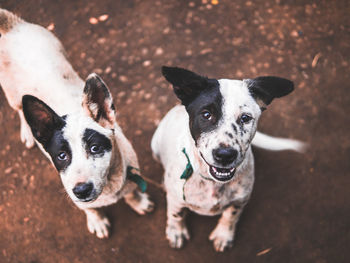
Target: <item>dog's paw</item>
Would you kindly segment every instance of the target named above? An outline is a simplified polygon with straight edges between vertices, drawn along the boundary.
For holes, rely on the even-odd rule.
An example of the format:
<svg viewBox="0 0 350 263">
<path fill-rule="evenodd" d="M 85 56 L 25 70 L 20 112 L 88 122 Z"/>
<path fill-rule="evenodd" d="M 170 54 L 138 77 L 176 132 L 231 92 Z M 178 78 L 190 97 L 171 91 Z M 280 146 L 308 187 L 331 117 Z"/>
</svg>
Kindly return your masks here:
<svg viewBox="0 0 350 263">
<path fill-rule="evenodd" d="M 90 233 L 95 234 L 99 238 L 108 238 L 110 233 L 110 223 L 107 217 L 99 217 L 95 216 L 97 217 L 88 217 L 87 220 L 87 226 Z"/>
<path fill-rule="evenodd" d="M 155 206 L 153 202 L 150 199 L 147 193 L 141 193 L 137 191 L 135 191 L 130 195 L 126 196 L 125 199 L 126 203 L 136 212 L 141 215 L 143 215 L 145 214 L 153 211 Z"/>
<path fill-rule="evenodd" d="M 215 250 L 218 252 L 222 252 L 227 248 L 231 248 L 233 245 L 234 235 L 234 231 L 231 231 L 229 230 L 225 227 L 218 225 L 211 233 L 209 237 L 209 240 L 213 241 L 213 245 Z"/>
<path fill-rule="evenodd" d="M 169 225 L 166 229 L 166 236 L 169 242 L 170 246 L 170 247 L 178 249 L 183 247 L 186 238 L 188 241 L 190 238 L 190 236 L 187 229 L 185 225 L 181 225 L 177 226 L 173 225 Z"/>
<path fill-rule="evenodd" d="M 23 127 L 23 125 L 21 125 L 21 129 L 20 134 L 22 143 L 24 143 L 26 147 L 27 148 L 29 149 L 33 147 L 35 144 L 34 138 L 30 129 L 26 127 Z"/>
</svg>

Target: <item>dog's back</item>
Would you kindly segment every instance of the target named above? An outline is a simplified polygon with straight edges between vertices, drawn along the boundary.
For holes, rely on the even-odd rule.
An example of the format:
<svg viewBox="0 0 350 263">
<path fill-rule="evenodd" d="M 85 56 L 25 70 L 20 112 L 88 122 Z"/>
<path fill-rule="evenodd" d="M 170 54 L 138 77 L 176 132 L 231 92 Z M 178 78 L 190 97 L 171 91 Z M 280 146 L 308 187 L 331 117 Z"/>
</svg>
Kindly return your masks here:
<svg viewBox="0 0 350 263">
<path fill-rule="evenodd" d="M 65 114 L 67 110 L 72 111 L 80 108 L 81 96 L 84 83 L 78 76 L 64 55 L 64 50 L 60 42 L 51 32 L 40 26 L 26 22 L 7 10 L 0 9 L 0 65 L 1 69 L 0 74 L 0 83 L 11 107 L 18 111 L 21 107 L 21 99 L 24 94 L 31 94 L 45 101 L 61 114 Z M 75 102 L 71 98 L 79 98 Z M 63 105 L 62 101 L 66 101 Z"/>
</svg>

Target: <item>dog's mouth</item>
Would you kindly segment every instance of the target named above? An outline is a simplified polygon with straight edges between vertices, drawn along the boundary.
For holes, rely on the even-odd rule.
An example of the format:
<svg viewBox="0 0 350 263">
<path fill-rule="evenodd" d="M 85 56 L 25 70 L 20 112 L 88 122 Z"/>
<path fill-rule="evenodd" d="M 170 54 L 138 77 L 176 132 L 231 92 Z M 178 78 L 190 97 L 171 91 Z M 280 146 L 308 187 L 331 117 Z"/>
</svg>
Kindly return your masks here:
<svg viewBox="0 0 350 263">
<path fill-rule="evenodd" d="M 226 168 L 221 168 L 210 165 L 205 159 L 201 153 L 200 154 L 201 158 L 203 159 L 205 163 L 209 166 L 209 172 L 212 177 L 218 181 L 222 182 L 226 182 L 230 180 L 234 177 L 236 171 L 236 167 Z"/>
<path fill-rule="evenodd" d="M 212 177 L 213 176 L 216 180 L 224 182 L 228 181 L 234 177 L 236 170 L 236 168 L 235 167 L 231 168 L 220 168 L 209 165 L 209 171 Z"/>
<path fill-rule="evenodd" d="M 97 199 L 97 197 L 95 197 L 91 198 L 79 199 L 80 202 L 87 202 L 85 203 L 90 202 L 91 202 Z"/>
</svg>

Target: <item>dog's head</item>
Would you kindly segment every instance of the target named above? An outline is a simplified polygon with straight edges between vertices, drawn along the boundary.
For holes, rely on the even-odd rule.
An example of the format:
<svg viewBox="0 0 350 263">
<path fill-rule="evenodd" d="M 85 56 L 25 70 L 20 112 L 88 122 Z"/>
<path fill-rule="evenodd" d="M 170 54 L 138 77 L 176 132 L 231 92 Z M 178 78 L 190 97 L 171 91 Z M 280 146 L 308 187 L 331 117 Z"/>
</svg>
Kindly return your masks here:
<svg viewBox="0 0 350 263">
<path fill-rule="evenodd" d="M 190 71 L 181 68 L 171 67 L 163 67 L 162 72 L 164 76 L 173 86 L 175 93 L 187 110 L 189 117 L 189 127 L 196 146 L 202 159 L 207 163 L 209 173 L 215 181 L 226 182 L 233 178 L 237 168 L 243 162 L 245 155 L 256 132 L 258 120 L 262 112 L 272 100 L 289 94 L 293 89 L 293 83 L 286 79 L 269 76 L 252 79 L 238 80 L 221 79 L 219 80 L 206 78 Z"/>
<path fill-rule="evenodd" d="M 34 136 L 50 157 L 54 165 L 59 173 L 64 186 L 68 194 L 74 202 L 88 202 L 97 199 L 106 183 L 111 167 L 117 166 L 119 152 L 116 146 L 114 135 L 115 119 L 115 112 L 112 97 L 107 87 L 100 77 L 95 74 L 90 74 L 86 81 L 82 101 L 82 110 L 78 112 L 62 116 L 60 116 L 52 109 L 42 101 L 35 97 L 28 95 L 22 96 L 23 110 L 26 120 L 30 127 Z"/>
</svg>

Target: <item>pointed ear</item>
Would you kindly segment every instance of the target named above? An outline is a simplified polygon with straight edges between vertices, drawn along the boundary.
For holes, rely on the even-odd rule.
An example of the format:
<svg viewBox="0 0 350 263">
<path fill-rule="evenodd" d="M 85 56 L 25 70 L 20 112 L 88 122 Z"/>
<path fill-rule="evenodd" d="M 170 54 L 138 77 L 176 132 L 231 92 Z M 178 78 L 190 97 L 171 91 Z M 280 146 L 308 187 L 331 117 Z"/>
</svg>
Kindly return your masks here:
<svg viewBox="0 0 350 263">
<path fill-rule="evenodd" d="M 26 120 L 30 127 L 32 131 L 34 137 L 46 148 L 46 146 L 50 141 L 55 131 L 61 129 L 65 124 L 64 119 L 59 116 L 47 105 L 42 101 L 35 97 L 30 95 L 24 95 L 22 99 L 23 112 Z"/>
<path fill-rule="evenodd" d="M 292 81 L 282 78 L 270 76 L 265 76 L 261 77 L 258 77 L 254 79 L 247 79 L 243 81 L 247 84 L 249 90 L 252 95 L 257 101 L 260 106 L 264 107 L 270 104 L 274 98 L 279 98 L 287 95 L 294 90 L 294 85 Z"/>
<path fill-rule="evenodd" d="M 192 101 L 203 91 L 211 88 L 215 86 L 219 85 L 216 79 L 209 79 L 207 78 L 185 69 L 176 67 L 170 67 L 162 66 L 162 73 L 166 80 L 172 84 L 175 93 L 177 97 L 181 100 L 182 104 L 186 106 Z"/>
<path fill-rule="evenodd" d="M 108 88 L 101 78 L 95 73 L 91 73 L 87 78 L 83 94 L 83 100 L 82 105 L 85 110 L 89 116 L 102 126 L 106 128 L 113 128 L 116 116 L 115 110 L 112 97 L 110 92 Z"/>
</svg>

